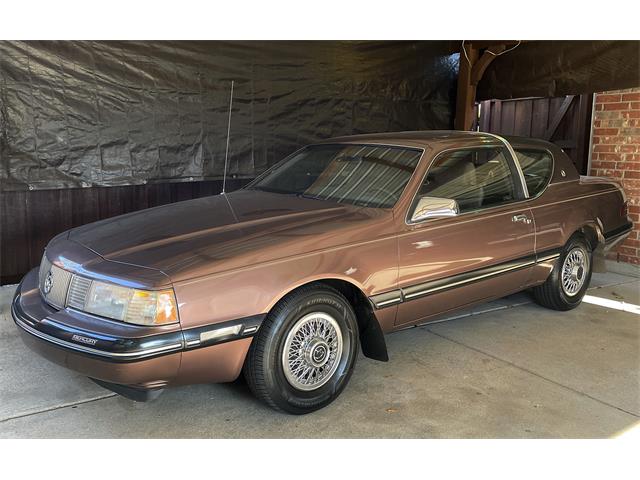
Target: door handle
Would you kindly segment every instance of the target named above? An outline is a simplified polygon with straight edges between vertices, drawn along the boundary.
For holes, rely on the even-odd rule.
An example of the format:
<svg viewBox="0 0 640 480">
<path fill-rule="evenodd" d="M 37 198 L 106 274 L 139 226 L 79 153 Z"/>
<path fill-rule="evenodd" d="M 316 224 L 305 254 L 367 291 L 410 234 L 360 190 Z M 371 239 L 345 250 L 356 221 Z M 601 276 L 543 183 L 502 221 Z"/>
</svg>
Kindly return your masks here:
<svg viewBox="0 0 640 480">
<path fill-rule="evenodd" d="M 524 214 L 518 214 L 512 216 L 512 222 L 516 223 L 517 222 L 521 222 L 527 224 L 531 224 L 532 220 L 529 218 Z"/>
</svg>

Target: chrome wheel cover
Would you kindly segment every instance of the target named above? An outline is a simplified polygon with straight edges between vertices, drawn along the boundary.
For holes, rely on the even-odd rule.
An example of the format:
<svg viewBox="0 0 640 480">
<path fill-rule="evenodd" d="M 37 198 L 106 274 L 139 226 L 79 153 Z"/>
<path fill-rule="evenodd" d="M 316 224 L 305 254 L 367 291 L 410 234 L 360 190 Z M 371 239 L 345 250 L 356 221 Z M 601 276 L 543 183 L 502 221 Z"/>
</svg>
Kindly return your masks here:
<svg viewBox="0 0 640 480">
<path fill-rule="evenodd" d="M 314 312 L 301 317 L 293 326 L 286 337 L 282 357 L 282 363 L 285 376 L 287 380 L 294 388 L 305 391 L 315 390 L 328 382 L 337 369 L 343 354 L 343 344 L 341 328 L 336 320 L 328 314 L 323 312 Z"/>
<path fill-rule="evenodd" d="M 574 247 L 566 256 L 562 267 L 561 276 L 562 288 L 565 294 L 569 296 L 575 296 L 581 289 L 585 282 L 588 273 L 589 265 L 589 260 L 588 255 L 582 247 Z"/>
</svg>

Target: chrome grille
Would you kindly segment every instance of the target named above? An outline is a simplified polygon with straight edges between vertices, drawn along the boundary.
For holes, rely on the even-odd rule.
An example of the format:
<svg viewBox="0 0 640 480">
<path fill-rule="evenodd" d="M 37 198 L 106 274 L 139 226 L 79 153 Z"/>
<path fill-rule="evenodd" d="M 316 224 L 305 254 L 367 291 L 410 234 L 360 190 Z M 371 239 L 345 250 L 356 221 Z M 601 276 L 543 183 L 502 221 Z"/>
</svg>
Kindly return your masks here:
<svg viewBox="0 0 640 480">
<path fill-rule="evenodd" d="M 69 288 L 66 305 L 83 311 L 85 305 L 85 301 L 92 283 L 92 280 L 87 278 L 76 275 L 73 275 Z"/>
<path fill-rule="evenodd" d="M 46 256 L 47 255 L 43 255 L 40 266 L 39 273 L 39 286 L 41 290 L 41 292 L 44 284 L 45 277 L 51 268 L 51 263 Z"/>
<path fill-rule="evenodd" d="M 65 302 L 69 285 L 72 275 L 73 274 L 54 265 L 44 256 L 41 265 L 39 273 L 39 286 L 41 294 L 47 302 L 57 308 L 62 308 L 65 306 Z M 44 286 L 50 271 L 51 274 L 52 282 L 51 290 L 47 293 L 45 292 Z"/>
</svg>

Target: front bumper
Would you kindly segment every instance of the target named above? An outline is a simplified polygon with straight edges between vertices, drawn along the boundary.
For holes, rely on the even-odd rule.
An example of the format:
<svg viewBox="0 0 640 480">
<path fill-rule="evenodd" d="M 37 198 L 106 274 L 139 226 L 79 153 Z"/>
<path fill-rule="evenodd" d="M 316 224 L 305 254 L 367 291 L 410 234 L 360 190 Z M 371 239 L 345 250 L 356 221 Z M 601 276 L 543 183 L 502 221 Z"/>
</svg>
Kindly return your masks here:
<svg viewBox="0 0 640 480">
<path fill-rule="evenodd" d="M 174 384 L 180 384 L 230 381 L 238 376 L 252 337 L 259 328 L 263 315 L 183 330 L 177 325 L 162 327 L 141 327 L 108 320 L 71 309 L 55 310 L 44 301 L 39 293 L 37 269 L 27 274 L 17 289 L 11 307 L 12 316 L 27 346 L 49 360 L 104 383 L 130 386 L 142 389 L 152 389 Z"/>
</svg>

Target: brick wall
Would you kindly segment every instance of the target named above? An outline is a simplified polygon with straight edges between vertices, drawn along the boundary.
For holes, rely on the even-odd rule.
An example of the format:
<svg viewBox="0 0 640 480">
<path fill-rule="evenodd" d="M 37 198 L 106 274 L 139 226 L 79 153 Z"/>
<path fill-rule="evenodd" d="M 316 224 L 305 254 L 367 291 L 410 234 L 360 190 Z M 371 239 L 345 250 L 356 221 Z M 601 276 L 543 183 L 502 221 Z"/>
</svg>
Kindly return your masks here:
<svg viewBox="0 0 640 480">
<path fill-rule="evenodd" d="M 630 216 L 634 223 L 634 230 L 611 257 L 622 262 L 640 264 L 640 87 L 631 89 L 596 93 L 593 126 L 593 145 L 591 161 L 591 175 L 611 177 L 621 181 L 627 195 Z"/>
</svg>

